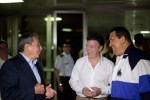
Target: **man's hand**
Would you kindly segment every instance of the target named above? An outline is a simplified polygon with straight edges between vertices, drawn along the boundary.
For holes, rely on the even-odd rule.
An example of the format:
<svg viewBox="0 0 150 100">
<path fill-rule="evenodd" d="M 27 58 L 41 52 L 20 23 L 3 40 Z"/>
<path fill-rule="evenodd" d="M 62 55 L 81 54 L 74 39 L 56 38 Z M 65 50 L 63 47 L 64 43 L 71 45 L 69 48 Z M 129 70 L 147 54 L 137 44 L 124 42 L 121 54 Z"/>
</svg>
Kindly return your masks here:
<svg viewBox="0 0 150 100">
<path fill-rule="evenodd" d="M 37 83 L 34 88 L 35 92 L 35 94 L 44 94 L 45 89 L 44 91 L 44 85 L 43 85 L 39 83 Z"/>
<path fill-rule="evenodd" d="M 92 91 L 92 95 L 93 97 L 97 96 L 101 94 L 101 89 L 97 87 L 91 87 Z"/>
<path fill-rule="evenodd" d="M 60 92 L 63 92 L 64 90 L 63 85 L 59 85 L 58 87 Z"/>
<path fill-rule="evenodd" d="M 57 94 L 57 92 L 51 88 L 51 84 L 48 86 L 46 86 L 46 93 L 45 94 L 46 98 L 50 99 L 51 98 L 56 94 Z"/>
<path fill-rule="evenodd" d="M 92 98 L 92 94 L 91 90 L 87 87 L 84 87 L 82 91 L 82 92 L 86 97 L 91 98 Z"/>
<path fill-rule="evenodd" d="M 87 88 L 89 87 L 84 87 L 82 91 L 82 92 L 86 97 L 91 98 L 98 96 L 100 93 L 101 95 L 101 89 L 97 87 L 93 87 Z"/>
</svg>

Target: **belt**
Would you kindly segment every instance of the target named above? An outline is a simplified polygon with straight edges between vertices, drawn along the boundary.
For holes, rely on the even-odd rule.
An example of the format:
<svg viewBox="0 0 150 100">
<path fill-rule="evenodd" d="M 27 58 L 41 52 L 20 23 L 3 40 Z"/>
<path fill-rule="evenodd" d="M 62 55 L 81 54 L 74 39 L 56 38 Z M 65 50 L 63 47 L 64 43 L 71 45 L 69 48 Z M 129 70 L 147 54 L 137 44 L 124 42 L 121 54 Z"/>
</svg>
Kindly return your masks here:
<svg viewBox="0 0 150 100">
<path fill-rule="evenodd" d="M 107 97 L 97 98 L 90 98 L 77 96 L 77 99 L 75 100 L 107 100 Z"/>
<path fill-rule="evenodd" d="M 87 98 L 90 100 L 107 100 L 107 98 L 105 97 L 101 97 L 103 98 Z"/>
</svg>

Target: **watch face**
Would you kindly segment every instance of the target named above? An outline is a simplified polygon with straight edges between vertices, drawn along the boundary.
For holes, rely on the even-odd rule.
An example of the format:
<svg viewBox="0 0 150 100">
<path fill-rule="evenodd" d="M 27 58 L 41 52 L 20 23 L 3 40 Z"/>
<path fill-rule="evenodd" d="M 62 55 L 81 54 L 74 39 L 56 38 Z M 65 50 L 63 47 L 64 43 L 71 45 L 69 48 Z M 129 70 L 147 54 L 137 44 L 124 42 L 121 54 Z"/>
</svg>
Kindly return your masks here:
<svg viewBox="0 0 150 100">
<path fill-rule="evenodd" d="M 60 83 L 59 86 L 62 86 L 62 83 Z"/>
</svg>

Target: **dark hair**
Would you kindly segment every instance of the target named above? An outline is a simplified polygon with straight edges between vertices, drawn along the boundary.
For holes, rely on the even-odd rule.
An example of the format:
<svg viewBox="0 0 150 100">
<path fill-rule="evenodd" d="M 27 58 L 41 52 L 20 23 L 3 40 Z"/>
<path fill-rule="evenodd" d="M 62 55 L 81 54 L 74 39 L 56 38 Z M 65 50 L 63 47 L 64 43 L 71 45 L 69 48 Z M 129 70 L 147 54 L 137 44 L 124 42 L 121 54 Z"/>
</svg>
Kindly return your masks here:
<svg viewBox="0 0 150 100">
<path fill-rule="evenodd" d="M 67 39 L 63 40 L 63 41 L 61 45 L 63 47 L 66 45 L 70 45 L 71 47 L 71 40 L 70 39 Z"/>
<path fill-rule="evenodd" d="M 38 35 L 35 33 L 25 33 L 19 38 L 18 45 L 18 52 L 20 52 L 24 51 L 24 45 L 27 44 L 32 44 L 33 40 L 33 37 L 37 37 L 38 39 Z"/>
<path fill-rule="evenodd" d="M 115 31 L 117 37 L 120 38 L 123 36 L 124 36 L 127 41 L 128 39 L 128 42 L 132 43 L 131 37 L 129 32 L 125 27 L 117 26 L 119 27 L 114 27 L 110 32 L 110 33 L 114 31 Z"/>
<path fill-rule="evenodd" d="M 0 40 L 0 44 L 4 44 L 8 46 L 8 43 L 6 41 L 2 40 Z"/>
<path fill-rule="evenodd" d="M 139 33 L 138 33 L 134 35 L 134 38 L 135 42 L 141 45 L 143 44 L 143 40 L 144 38 L 143 34 Z"/>
<path fill-rule="evenodd" d="M 87 38 L 87 42 L 89 40 L 94 40 L 98 41 L 99 44 L 104 47 L 104 40 L 103 36 L 97 33 L 92 33 L 94 34 L 88 34 Z"/>
</svg>

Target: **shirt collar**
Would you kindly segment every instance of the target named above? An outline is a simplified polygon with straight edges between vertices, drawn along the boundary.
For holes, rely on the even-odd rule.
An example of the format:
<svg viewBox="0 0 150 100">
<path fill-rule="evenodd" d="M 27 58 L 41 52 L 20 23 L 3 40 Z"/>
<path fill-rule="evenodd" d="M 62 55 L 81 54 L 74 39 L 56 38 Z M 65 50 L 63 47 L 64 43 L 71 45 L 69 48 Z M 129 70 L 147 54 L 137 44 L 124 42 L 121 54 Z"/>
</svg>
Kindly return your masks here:
<svg viewBox="0 0 150 100">
<path fill-rule="evenodd" d="M 32 60 L 23 54 L 24 53 L 19 52 L 25 59 L 28 63 L 33 62 L 31 63 L 35 65 L 37 63 L 37 59 L 33 60 Z"/>
<path fill-rule="evenodd" d="M 129 45 L 127 49 L 125 51 L 123 55 L 123 58 L 126 58 L 129 54 L 130 56 L 130 53 L 134 52 L 135 48 L 133 44 L 132 44 L 130 45 Z"/>
<path fill-rule="evenodd" d="M 69 55 L 71 55 L 64 52 L 62 54 L 66 56 Z"/>
</svg>

